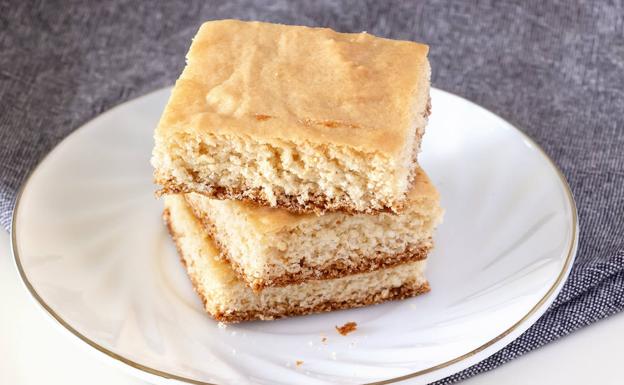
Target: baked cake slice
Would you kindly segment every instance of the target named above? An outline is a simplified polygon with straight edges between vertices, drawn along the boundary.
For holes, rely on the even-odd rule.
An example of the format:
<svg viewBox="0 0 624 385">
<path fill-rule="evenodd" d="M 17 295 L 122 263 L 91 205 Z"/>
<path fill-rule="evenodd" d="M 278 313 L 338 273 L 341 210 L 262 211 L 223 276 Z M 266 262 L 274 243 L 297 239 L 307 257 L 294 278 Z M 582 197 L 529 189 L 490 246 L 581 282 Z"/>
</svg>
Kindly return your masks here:
<svg viewBox="0 0 624 385">
<path fill-rule="evenodd" d="M 320 216 L 313 214 L 295 214 L 283 209 L 270 208 L 233 200 L 215 200 L 196 193 L 185 194 L 186 201 L 216 242 L 222 256 L 226 258 L 243 281 L 255 291 L 270 286 L 282 286 L 310 280 L 336 278 L 352 274 L 366 272 L 424 259 L 433 245 L 432 237 L 435 227 L 441 221 L 442 211 L 439 205 L 439 195 L 424 171 L 418 169 L 413 187 L 408 196 L 408 202 L 402 213 L 397 215 L 388 213 L 372 214 L 349 214 L 341 212 L 327 213 Z"/>
<path fill-rule="evenodd" d="M 429 291 L 429 286 L 424 274 L 425 261 L 416 261 L 370 272 L 321 281 L 317 280 L 288 286 L 267 288 L 258 293 L 254 292 L 239 278 L 224 260 L 217 258 L 218 250 L 200 223 L 194 216 L 181 195 L 165 196 L 165 208 L 164 217 L 195 289 L 203 300 L 206 311 L 219 321 L 228 322 L 235 322 L 258 319 L 263 320 L 363 306 L 417 295 Z"/>
<path fill-rule="evenodd" d="M 428 46 L 414 42 L 385 39 L 365 33 L 340 33 L 327 29 L 230 20 L 204 22 L 195 37 L 187 55 L 187 65 L 177 81 L 156 130 L 152 163 L 155 168 L 155 181 L 162 186 L 161 193 L 199 193 L 212 198 L 244 200 L 298 212 L 344 211 L 362 213 L 401 211 L 413 181 L 417 155 L 429 112 L 429 88 L 430 68 L 427 58 Z"/>
</svg>

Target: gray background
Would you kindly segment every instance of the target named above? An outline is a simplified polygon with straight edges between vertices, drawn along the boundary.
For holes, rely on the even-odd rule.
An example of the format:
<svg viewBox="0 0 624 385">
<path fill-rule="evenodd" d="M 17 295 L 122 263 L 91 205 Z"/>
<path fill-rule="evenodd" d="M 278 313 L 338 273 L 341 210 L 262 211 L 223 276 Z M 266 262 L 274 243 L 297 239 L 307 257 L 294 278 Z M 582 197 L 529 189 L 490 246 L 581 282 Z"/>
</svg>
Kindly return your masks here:
<svg viewBox="0 0 624 385">
<path fill-rule="evenodd" d="M 190 39 L 204 19 L 239 18 L 329 27 L 346 32 L 366 31 L 385 37 L 423 41 L 429 44 L 434 86 L 456 93 L 487 107 L 523 129 L 539 143 L 558 164 L 568 179 L 578 203 L 581 231 L 579 254 L 570 279 L 554 305 L 533 327 L 506 348 L 485 361 L 441 382 L 448 383 L 492 368 L 534 348 L 624 308 L 624 2 L 574 1 L 433 1 L 427 2 L 405 1 L 223 1 L 93 1 L 0 2 L 0 224 L 8 230 L 14 197 L 25 176 L 54 145 L 83 123 L 115 105 L 173 83 L 182 68 Z"/>
</svg>

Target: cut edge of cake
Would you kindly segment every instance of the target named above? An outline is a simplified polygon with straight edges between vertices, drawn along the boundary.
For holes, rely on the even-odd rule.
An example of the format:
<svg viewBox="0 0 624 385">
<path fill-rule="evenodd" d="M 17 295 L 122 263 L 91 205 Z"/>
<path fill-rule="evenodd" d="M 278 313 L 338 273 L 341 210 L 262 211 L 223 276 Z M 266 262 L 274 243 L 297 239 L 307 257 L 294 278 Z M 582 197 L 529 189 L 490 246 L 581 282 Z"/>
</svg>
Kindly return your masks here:
<svg viewBox="0 0 624 385">
<path fill-rule="evenodd" d="M 390 253 L 376 252 L 372 254 L 350 254 L 350 260 L 355 259 L 355 263 L 348 263 L 343 260 L 334 260 L 320 265 L 316 264 L 309 264 L 304 258 L 299 264 L 300 269 L 296 272 L 291 272 L 280 270 L 280 275 L 256 276 L 248 274 L 244 267 L 228 253 L 228 248 L 218 238 L 214 224 L 206 214 L 197 210 L 195 206 L 189 203 L 189 207 L 195 216 L 202 224 L 205 230 L 211 237 L 219 251 L 219 256 L 228 262 L 241 280 L 245 281 L 247 285 L 255 291 L 259 291 L 271 286 L 283 286 L 300 283 L 309 280 L 321 280 L 337 278 L 353 274 L 368 272 L 426 259 L 428 254 L 433 248 L 433 239 L 429 237 L 416 244 L 409 245 L 399 253 Z"/>
<path fill-rule="evenodd" d="M 409 194 L 409 203 L 405 211 L 398 215 L 383 213 L 374 215 L 362 214 L 328 213 L 319 217 L 313 214 L 294 214 L 286 210 L 264 207 L 233 200 L 218 200 L 206 198 L 200 194 L 183 194 L 185 201 L 210 235 L 220 251 L 220 255 L 230 263 L 241 279 L 256 291 L 269 287 L 299 283 L 311 279 L 322 280 L 380 269 L 426 258 L 434 244 L 432 237 L 436 228 L 442 221 L 444 211 L 440 206 L 439 194 L 424 171 L 418 167 L 416 183 Z"/>
<path fill-rule="evenodd" d="M 237 322 L 255 320 L 269 320 L 292 316 L 301 315 L 366 306 L 383 302 L 407 298 L 426 293 L 430 290 L 429 284 L 424 275 L 425 260 L 407 263 L 394 267 L 322 281 L 312 281 L 294 285 L 268 288 L 259 293 L 253 291 L 238 279 L 227 263 L 218 259 L 216 247 L 181 196 L 167 196 L 165 200 L 165 208 L 163 217 L 172 237 L 195 290 L 202 299 L 205 309 L 216 320 L 224 322 Z"/>
</svg>

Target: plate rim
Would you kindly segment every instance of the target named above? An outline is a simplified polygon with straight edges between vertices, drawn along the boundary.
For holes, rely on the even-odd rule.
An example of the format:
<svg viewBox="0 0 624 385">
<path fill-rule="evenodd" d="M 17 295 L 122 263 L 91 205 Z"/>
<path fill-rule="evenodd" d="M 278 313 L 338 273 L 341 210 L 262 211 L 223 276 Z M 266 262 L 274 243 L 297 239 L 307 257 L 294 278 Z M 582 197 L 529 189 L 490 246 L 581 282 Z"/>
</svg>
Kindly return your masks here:
<svg viewBox="0 0 624 385">
<path fill-rule="evenodd" d="M 382 385 L 394 383 L 423 376 L 436 371 L 446 369 L 469 359 L 500 342 L 515 332 L 519 332 L 516 337 L 534 324 L 547 309 L 561 289 L 569 274 L 577 253 L 579 236 L 578 212 L 573 193 L 565 176 L 556 163 L 542 148 L 537 142 L 514 124 L 488 109 L 459 95 L 434 87 L 430 87 L 435 91 L 457 98 L 473 107 L 484 111 L 507 123 L 518 134 L 541 154 L 554 171 L 564 190 L 571 212 L 572 235 L 567 250 L 567 254 L 563 265 L 555 280 L 544 295 L 517 321 L 501 333 L 474 349 L 449 360 L 421 370 L 401 376 L 369 383 L 367 385 Z M 99 344 L 78 331 L 66 321 L 49 305 L 40 296 L 28 278 L 21 261 L 17 247 L 16 225 L 21 199 L 33 175 L 40 167 L 61 145 L 94 122 L 114 112 L 121 107 L 133 101 L 167 90 L 171 90 L 173 86 L 167 86 L 143 94 L 118 104 L 84 123 L 65 137 L 43 156 L 29 172 L 18 189 L 13 207 L 10 225 L 10 248 L 14 263 L 22 283 L 41 310 L 66 331 L 100 353 L 116 361 L 127 368 L 140 371 L 144 375 L 154 376 L 161 380 L 172 380 L 195 385 L 219 385 L 190 378 L 153 368 L 130 359 Z M 447 373 L 446 376 L 456 373 L 470 366 L 467 366 L 451 373 Z M 536 317 L 532 323 L 526 324 L 532 317 Z"/>
</svg>

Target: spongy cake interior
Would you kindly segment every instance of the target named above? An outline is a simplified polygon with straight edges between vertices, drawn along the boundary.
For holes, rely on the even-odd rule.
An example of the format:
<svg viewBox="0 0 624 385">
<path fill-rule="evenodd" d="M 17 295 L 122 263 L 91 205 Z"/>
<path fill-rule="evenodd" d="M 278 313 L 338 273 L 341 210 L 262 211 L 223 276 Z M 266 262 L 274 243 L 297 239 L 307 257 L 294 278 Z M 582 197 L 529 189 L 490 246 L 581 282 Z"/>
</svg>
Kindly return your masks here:
<svg viewBox="0 0 624 385">
<path fill-rule="evenodd" d="M 226 256 L 249 285 L 256 289 L 268 286 L 319 278 L 340 276 L 424 258 L 433 245 L 431 238 L 436 225 L 441 221 L 442 211 L 439 205 L 439 195 L 424 172 L 418 168 L 414 187 L 410 192 L 407 206 L 404 212 L 398 215 L 383 213 L 378 215 L 333 213 L 317 216 L 313 214 L 294 214 L 282 209 L 268 208 L 237 201 L 209 199 L 198 194 L 187 194 L 186 199 L 198 217 L 202 219 Z"/>
<path fill-rule="evenodd" d="M 259 293 L 255 293 L 236 276 L 227 263 L 217 258 L 217 249 L 180 195 L 165 196 L 165 218 L 196 290 L 202 298 L 207 311 L 221 321 L 238 321 L 252 319 L 270 319 L 293 315 L 366 305 L 387 300 L 407 297 L 428 291 L 428 284 L 423 274 L 425 261 L 408 263 L 392 268 L 330 280 L 306 282 L 302 284 L 267 288 Z"/>
</svg>

